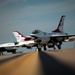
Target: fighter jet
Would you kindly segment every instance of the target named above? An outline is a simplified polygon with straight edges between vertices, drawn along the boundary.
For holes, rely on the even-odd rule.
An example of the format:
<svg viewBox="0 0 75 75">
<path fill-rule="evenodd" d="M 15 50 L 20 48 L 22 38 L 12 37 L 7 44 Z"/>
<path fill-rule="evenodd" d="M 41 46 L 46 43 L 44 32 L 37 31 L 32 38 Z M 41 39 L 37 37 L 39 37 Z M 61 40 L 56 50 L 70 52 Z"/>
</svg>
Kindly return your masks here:
<svg viewBox="0 0 75 75">
<path fill-rule="evenodd" d="M 75 39 L 74 38 L 70 38 L 74 36 L 75 36 L 75 34 L 71 34 L 65 33 L 63 29 L 64 23 L 64 21 L 65 15 L 62 15 L 58 25 L 57 28 L 50 33 L 44 32 L 40 30 L 35 30 L 32 32 L 33 33 L 29 35 L 32 37 L 33 37 L 35 42 L 37 43 L 37 47 L 40 52 L 42 47 L 45 49 L 43 50 L 47 50 L 46 47 L 50 47 L 49 48 L 53 47 L 55 50 L 55 46 L 57 46 L 58 49 L 61 49 L 61 46 L 63 42 L 72 41 L 74 41 Z"/>
<path fill-rule="evenodd" d="M 44 32 L 40 30 L 36 30 L 32 31 L 32 33 L 27 36 L 22 35 L 19 31 L 14 31 L 13 33 L 16 38 L 17 41 L 12 43 L 10 43 L 0 44 L 0 53 L 2 53 L 4 51 L 15 53 L 16 53 L 16 50 L 20 47 L 25 47 L 29 49 L 33 47 L 36 47 L 38 51 L 41 51 L 43 47 L 44 50 L 47 50 L 47 46 L 48 48 L 52 48 L 57 49 L 55 47 L 56 45 L 58 49 L 61 49 L 61 46 L 63 42 L 71 41 L 69 40 L 70 38 L 72 42 L 73 41 L 75 40 L 74 38 L 72 39 L 71 37 L 75 36 L 75 34 L 71 34 L 65 33 L 63 29 L 64 23 L 64 21 L 65 15 L 62 15 L 58 25 L 57 28 L 50 33 Z"/>
</svg>

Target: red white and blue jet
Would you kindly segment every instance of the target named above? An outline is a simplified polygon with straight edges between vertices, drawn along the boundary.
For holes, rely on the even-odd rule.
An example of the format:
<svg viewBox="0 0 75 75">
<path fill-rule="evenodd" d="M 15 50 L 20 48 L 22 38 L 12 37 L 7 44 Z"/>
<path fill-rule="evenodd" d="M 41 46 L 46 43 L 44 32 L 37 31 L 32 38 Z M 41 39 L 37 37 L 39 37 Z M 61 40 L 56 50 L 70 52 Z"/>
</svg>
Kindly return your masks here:
<svg viewBox="0 0 75 75">
<path fill-rule="evenodd" d="M 47 50 L 47 46 L 48 48 L 52 48 L 57 49 L 55 47 L 56 45 L 58 49 L 61 49 L 61 46 L 63 42 L 72 41 L 74 41 L 75 40 L 73 37 L 73 39 L 69 37 L 71 37 L 75 36 L 75 34 L 70 34 L 66 33 L 63 31 L 64 21 L 65 15 L 62 15 L 58 25 L 57 28 L 50 33 L 44 32 L 40 30 L 35 30 L 30 34 L 27 36 L 22 35 L 20 32 L 16 31 L 13 32 L 14 36 L 15 36 L 17 41 L 12 43 L 10 43 L 0 44 L 0 53 L 2 53 L 4 51 L 15 53 L 17 52 L 15 51 L 19 48 L 17 47 L 25 47 L 31 49 L 29 48 L 36 47 L 38 51 L 41 51 L 42 48 L 44 48 L 44 50 Z"/>
</svg>

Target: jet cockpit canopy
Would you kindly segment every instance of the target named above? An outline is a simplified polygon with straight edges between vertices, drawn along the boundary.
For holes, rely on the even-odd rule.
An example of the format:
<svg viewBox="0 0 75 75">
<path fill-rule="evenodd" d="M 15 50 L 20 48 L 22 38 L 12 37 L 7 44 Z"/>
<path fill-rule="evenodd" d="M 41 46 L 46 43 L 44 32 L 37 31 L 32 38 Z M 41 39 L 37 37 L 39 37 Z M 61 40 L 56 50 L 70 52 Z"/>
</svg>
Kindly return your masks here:
<svg viewBox="0 0 75 75">
<path fill-rule="evenodd" d="M 41 32 L 40 30 L 36 30 L 32 31 L 32 34 L 37 34 Z"/>
</svg>

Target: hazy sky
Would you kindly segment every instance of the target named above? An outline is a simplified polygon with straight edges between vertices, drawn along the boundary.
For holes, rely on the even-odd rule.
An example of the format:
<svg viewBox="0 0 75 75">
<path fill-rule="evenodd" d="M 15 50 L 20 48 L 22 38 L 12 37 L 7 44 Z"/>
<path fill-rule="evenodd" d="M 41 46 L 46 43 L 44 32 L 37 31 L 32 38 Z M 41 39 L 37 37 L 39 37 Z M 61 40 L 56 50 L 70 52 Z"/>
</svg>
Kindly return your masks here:
<svg viewBox="0 0 75 75">
<path fill-rule="evenodd" d="M 29 35 L 34 29 L 38 29 L 43 31 L 50 32 L 55 29 L 56 29 L 57 26 L 59 22 L 60 18 L 62 15 L 66 15 L 64 25 L 64 30 L 65 32 L 75 34 L 75 0 L 0 0 L 0 44 L 10 42 L 16 41 L 15 37 L 13 36 L 12 31 L 18 31 L 25 35 Z M 66 43 L 64 46 L 63 44 L 63 48 L 73 47 L 74 42 L 70 43 Z"/>
</svg>

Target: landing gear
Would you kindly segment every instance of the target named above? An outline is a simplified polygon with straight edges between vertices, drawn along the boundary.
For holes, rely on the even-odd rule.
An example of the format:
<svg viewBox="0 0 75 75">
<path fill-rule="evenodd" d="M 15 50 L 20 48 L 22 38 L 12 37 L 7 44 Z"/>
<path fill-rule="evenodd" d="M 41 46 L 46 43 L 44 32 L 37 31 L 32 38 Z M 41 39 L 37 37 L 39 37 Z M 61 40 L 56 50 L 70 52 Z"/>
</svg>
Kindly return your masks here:
<svg viewBox="0 0 75 75">
<path fill-rule="evenodd" d="M 0 55 L 3 55 L 3 52 L 0 52 Z"/>
<path fill-rule="evenodd" d="M 16 50 L 14 50 L 13 49 L 12 54 L 16 54 Z"/>
<path fill-rule="evenodd" d="M 56 49 L 54 45 L 54 48 L 53 46 L 54 50 Z"/>
<path fill-rule="evenodd" d="M 40 51 L 41 51 L 41 45 L 37 45 L 37 50 Z"/>
<path fill-rule="evenodd" d="M 41 48 L 38 48 L 38 51 L 41 51 Z"/>
<path fill-rule="evenodd" d="M 61 49 L 61 45 L 57 45 L 58 49 Z"/>
<path fill-rule="evenodd" d="M 42 50 L 40 49 L 42 48 L 36 48 L 35 51 L 37 51 L 37 52 Z"/>
<path fill-rule="evenodd" d="M 44 51 L 48 50 L 47 49 L 45 44 L 44 47 Z"/>
<path fill-rule="evenodd" d="M 62 42 L 60 41 L 57 45 L 58 49 L 61 49 L 61 46 Z"/>
</svg>

